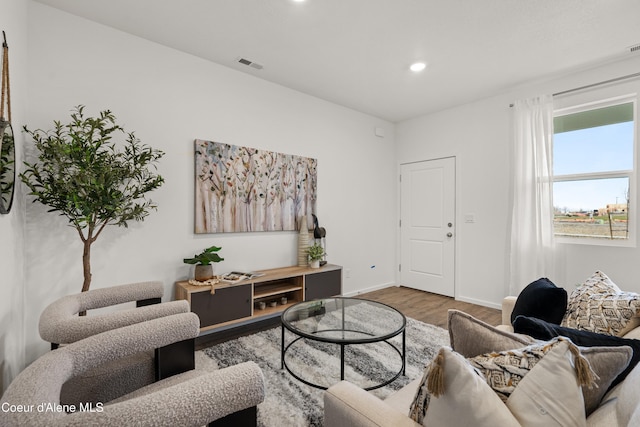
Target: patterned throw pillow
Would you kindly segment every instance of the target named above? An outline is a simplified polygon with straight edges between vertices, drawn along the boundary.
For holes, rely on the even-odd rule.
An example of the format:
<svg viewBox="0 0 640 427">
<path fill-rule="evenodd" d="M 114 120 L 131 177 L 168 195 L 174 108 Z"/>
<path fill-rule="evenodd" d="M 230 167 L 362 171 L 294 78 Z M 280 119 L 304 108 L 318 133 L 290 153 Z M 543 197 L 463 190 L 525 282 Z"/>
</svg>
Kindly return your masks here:
<svg viewBox="0 0 640 427">
<path fill-rule="evenodd" d="M 536 344 L 524 348 L 480 355 L 468 360 L 473 367 L 482 375 L 487 383 L 497 394 L 503 402 L 506 402 L 521 380 L 546 354 L 558 341 L 541 344 Z"/>
<path fill-rule="evenodd" d="M 640 320 L 636 315 L 640 309 L 640 294 L 621 291 L 618 287 L 607 275 L 597 270 L 594 274 L 572 292 L 569 298 L 567 311 L 560 326 L 617 336 L 622 336 L 640 324 Z"/>
<path fill-rule="evenodd" d="M 594 373 L 586 360 L 569 340 L 560 337 L 547 342 L 534 344 L 523 348 L 486 354 L 467 359 L 444 347 L 427 368 L 420 386 L 411 407 L 409 416 L 415 421 L 424 425 L 515 425 L 538 425 L 547 427 L 555 425 L 584 425 L 586 416 L 580 385 L 593 385 Z"/>
</svg>

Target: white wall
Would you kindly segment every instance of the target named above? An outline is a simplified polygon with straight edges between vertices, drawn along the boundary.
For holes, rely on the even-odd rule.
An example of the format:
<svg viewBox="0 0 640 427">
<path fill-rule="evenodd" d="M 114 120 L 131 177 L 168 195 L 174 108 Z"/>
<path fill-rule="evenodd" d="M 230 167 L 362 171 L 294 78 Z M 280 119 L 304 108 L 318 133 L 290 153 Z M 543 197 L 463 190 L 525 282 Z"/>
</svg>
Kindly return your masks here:
<svg viewBox="0 0 640 427">
<path fill-rule="evenodd" d="M 456 155 L 456 214 L 457 218 L 456 263 L 456 295 L 458 299 L 498 308 L 502 298 L 508 291 L 510 204 L 510 183 L 511 117 L 509 105 L 515 100 L 546 93 L 550 94 L 637 72 L 640 65 L 640 55 L 636 54 L 621 60 L 544 81 L 530 83 L 493 97 L 399 123 L 396 128 L 397 160 L 399 164 Z M 625 290 L 640 292 L 640 282 L 636 279 L 640 274 L 640 249 L 579 245 L 560 245 L 560 263 L 563 267 L 558 277 L 550 279 L 570 290 L 598 269 L 604 271 Z M 468 213 L 476 214 L 476 223 L 464 223 L 463 218 Z M 640 81 L 636 80 L 636 90 L 640 92 Z"/>
<path fill-rule="evenodd" d="M 0 390 L 4 391 L 10 382 L 24 366 L 24 314 L 25 296 L 23 260 L 24 214 L 24 203 L 18 188 L 10 214 L 0 215 L 0 293 L 2 297 L 0 301 Z M 19 164 L 22 155 L 23 137 L 20 131 L 20 124 L 25 120 L 26 104 L 27 36 L 26 24 L 27 20 L 27 3 L 22 0 L 3 0 L 0 16 L 0 30 L 5 31 L 9 48 L 12 125 L 15 134 L 16 154 Z"/>
<path fill-rule="evenodd" d="M 395 165 L 394 126 L 388 122 L 347 109 L 59 11 L 37 3 L 29 3 L 29 113 L 26 121 L 30 128 L 51 128 L 53 120 L 67 120 L 71 107 L 84 103 L 91 114 L 110 108 L 126 130 L 134 130 L 142 142 L 167 152 L 160 165 L 160 172 L 167 182 L 151 196 L 160 208 L 145 220 L 126 229 L 111 227 L 96 242 L 92 250 L 93 288 L 156 278 L 165 282 L 165 296 L 173 298 L 173 282 L 187 278 L 191 270 L 181 260 L 213 244 L 221 246 L 224 262 L 216 266 L 219 272 L 235 269 L 262 269 L 296 264 L 296 232 L 194 235 L 194 139 L 198 138 L 318 158 L 318 219 L 327 230 L 328 260 L 350 270 L 350 278 L 344 278 L 344 292 L 351 293 L 395 283 Z M 38 204 L 28 204 L 26 260 L 37 256 L 38 262 L 28 265 L 26 281 L 29 303 L 26 309 L 27 360 L 32 360 L 47 348 L 37 335 L 37 320 L 43 308 L 57 297 L 80 291 L 82 280 L 80 238 L 62 219 Z M 386 137 L 380 139 L 373 134 L 376 127 L 384 128 Z"/>
</svg>

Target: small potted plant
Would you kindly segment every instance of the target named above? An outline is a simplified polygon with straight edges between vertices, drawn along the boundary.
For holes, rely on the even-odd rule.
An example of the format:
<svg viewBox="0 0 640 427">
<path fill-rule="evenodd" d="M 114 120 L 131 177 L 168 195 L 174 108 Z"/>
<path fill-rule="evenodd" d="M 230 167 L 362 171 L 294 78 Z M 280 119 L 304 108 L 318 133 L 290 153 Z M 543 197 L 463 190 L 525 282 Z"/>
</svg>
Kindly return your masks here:
<svg viewBox="0 0 640 427">
<path fill-rule="evenodd" d="M 320 268 L 320 262 L 324 256 L 324 248 L 317 244 L 313 244 L 315 245 L 310 246 L 307 251 L 309 262 L 311 268 Z"/>
<path fill-rule="evenodd" d="M 214 246 L 207 248 L 199 254 L 191 258 L 185 258 L 182 262 L 189 264 L 195 264 L 195 271 L 194 278 L 198 281 L 204 281 L 213 278 L 213 267 L 210 263 L 215 263 L 225 260 L 216 253 L 222 248 L 220 247 Z"/>
</svg>

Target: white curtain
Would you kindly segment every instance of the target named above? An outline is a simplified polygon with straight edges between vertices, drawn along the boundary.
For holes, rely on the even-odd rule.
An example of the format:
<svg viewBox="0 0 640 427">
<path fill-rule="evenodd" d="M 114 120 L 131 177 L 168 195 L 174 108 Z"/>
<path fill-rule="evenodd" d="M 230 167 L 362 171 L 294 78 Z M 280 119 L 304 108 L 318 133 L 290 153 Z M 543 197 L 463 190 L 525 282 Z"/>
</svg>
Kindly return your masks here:
<svg viewBox="0 0 640 427">
<path fill-rule="evenodd" d="M 514 131 L 513 136 L 513 200 L 511 230 L 510 276 L 509 293 L 516 296 L 529 283 L 541 277 L 548 277 L 552 282 L 555 269 L 555 248 L 553 234 L 553 181 L 552 172 L 553 102 L 550 94 L 515 102 L 513 110 Z"/>
</svg>

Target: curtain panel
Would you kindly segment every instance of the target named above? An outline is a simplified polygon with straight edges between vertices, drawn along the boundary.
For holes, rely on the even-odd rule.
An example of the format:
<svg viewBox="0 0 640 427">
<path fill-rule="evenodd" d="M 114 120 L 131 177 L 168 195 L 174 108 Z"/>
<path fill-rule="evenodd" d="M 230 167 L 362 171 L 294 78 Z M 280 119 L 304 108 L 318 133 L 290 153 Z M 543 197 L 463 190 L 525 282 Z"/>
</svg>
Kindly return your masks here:
<svg viewBox="0 0 640 427">
<path fill-rule="evenodd" d="M 513 110 L 513 187 L 510 250 L 510 294 L 517 295 L 529 283 L 541 277 L 552 277 L 555 270 L 555 248 L 553 232 L 553 171 L 552 167 L 553 111 L 552 95 L 543 95 L 534 98 L 516 101 Z"/>
</svg>

